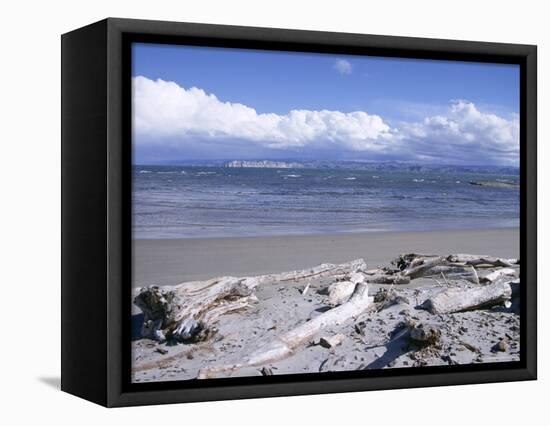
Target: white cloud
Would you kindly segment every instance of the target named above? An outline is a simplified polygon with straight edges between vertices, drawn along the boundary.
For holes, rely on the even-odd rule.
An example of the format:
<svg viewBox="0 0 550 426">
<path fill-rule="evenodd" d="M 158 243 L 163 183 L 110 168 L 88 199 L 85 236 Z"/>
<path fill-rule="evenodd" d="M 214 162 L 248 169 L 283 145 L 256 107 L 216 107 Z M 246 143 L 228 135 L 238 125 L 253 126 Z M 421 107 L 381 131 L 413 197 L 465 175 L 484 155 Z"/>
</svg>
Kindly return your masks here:
<svg viewBox="0 0 550 426">
<path fill-rule="evenodd" d="M 519 119 L 517 114 L 506 118 L 479 110 L 472 102 L 454 101 L 443 113 L 430 115 L 418 121 L 400 123 L 392 127 L 382 117 L 361 111 L 347 113 L 327 110 L 292 110 L 286 114 L 260 113 L 248 106 L 238 103 L 224 102 L 198 88 L 185 89 L 173 82 L 136 77 L 133 80 L 134 138 L 137 147 L 153 150 L 174 150 L 184 154 L 192 151 L 205 158 L 230 157 L 238 151 L 263 156 L 302 153 L 322 152 L 332 158 L 345 157 L 365 160 L 388 159 L 465 164 L 502 164 L 517 165 L 519 161 Z"/>
<path fill-rule="evenodd" d="M 452 102 L 448 111 L 444 114 L 429 116 L 418 122 L 401 124 L 399 133 L 400 137 L 407 140 L 417 153 L 435 160 L 442 157 L 454 159 L 458 162 L 474 162 L 480 159 L 486 162 L 517 165 L 519 161 L 519 118 L 516 113 L 507 119 L 494 114 L 481 112 L 472 102 L 460 100 Z"/>
<path fill-rule="evenodd" d="M 328 148 L 332 146 L 354 151 L 384 149 L 382 142 L 391 138 L 392 132 L 389 126 L 381 117 L 360 111 L 348 113 L 333 111 L 292 110 L 285 115 L 273 114 L 259 114 L 254 109 L 242 104 L 221 101 L 214 95 L 197 88 L 185 89 L 173 82 L 158 80 L 154 81 L 144 77 L 135 77 L 133 81 L 134 111 L 134 130 L 137 142 L 158 143 L 167 143 L 184 145 L 200 137 L 203 141 L 224 139 L 247 141 L 270 148 L 281 149 L 308 147 L 319 148 Z"/>
<path fill-rule="evenodd" d="M 334 63 L 334 67 L 340 74 L 344 75 L 348 75 L 351 74 L 353 70 L 353 66 L 352 65 L 349 61 L 341 59 L 339 59 Z"/>
</svg>

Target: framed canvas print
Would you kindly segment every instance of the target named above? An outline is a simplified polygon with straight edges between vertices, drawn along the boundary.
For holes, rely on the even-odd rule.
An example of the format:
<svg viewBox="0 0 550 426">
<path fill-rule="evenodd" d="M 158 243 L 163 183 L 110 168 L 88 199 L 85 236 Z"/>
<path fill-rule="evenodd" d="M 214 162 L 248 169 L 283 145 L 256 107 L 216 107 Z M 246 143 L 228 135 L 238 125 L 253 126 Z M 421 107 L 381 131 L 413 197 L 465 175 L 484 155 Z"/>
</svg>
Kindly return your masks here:
<svg viewBox="0 0 550 426">
<path fill-rule="evenodd" d="M 536 379 L 536 46 L 117 19 L 107 19 L 62 36 L 62 390 L 107 406 L 118 406 Z"/>
</svg>

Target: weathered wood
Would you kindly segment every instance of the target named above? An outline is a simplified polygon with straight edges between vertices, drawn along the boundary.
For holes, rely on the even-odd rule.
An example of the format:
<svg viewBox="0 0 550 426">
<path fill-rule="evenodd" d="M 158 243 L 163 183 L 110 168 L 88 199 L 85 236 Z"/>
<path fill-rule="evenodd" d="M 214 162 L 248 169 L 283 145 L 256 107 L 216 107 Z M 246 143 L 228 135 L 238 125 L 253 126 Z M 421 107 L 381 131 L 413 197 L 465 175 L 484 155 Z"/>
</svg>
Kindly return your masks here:
<svg viewBox="0 0 550 426">
<path fill-rule="evenodd" d="M 479 279 L 477 274 L 472 266 L 452 265 L 438 265 L 423 271 L 422 277 L 428 277 L 441 276 L 448 285 L 447 279 L 460 279 L 472 282 L 472 283 L 479 284 Z"/>
<path fill-rule="evenodd" d="M 487 286 L 470 288 L 466 289 L 462 288 L 450 288 L 425 301 L 421 306 L 434 314 L 445 314 L 466 311 L 486 307 L 497 304 L 501 304 L 511 299 L 512 293 L 512 289 L 509 282 L 498 282 Z"/>
<path fill-rule="evenodd" d="M 412 279 L 418 278 L 426 275 L 426 273 L 436 266 L 445 265 L 449 262 L 443 257 L 434 257 L 432 258 L 425 258 L 420 261 L 416 262 L 411 262 L 411 266 L 402 271 L 402 275 L 408 277 Z"/>
<path fill-rule="evenodd" d="M 309 340 L 319 332 L 327 327 L 344 323 L 349 320 L 360 315 L 370 306 L 372 299 L 368 295 L 368 286 L 364 283 L 358 283 L 355 287 L 353 294 L 347 302 L 320 315 L 281 335 L 276 339 L 258 350 L 242 362 L 228 365 L 209 367 L 199 370 L 198 379 L 212 378 L 222 373 L 229 373 L 242 368 L 262 365 L 277 361 L 292 356 L 299 347 Z"/>
<path fill-rule="evenodd" d="M 484 255 L 460 254 L 453 254 L 445 256 L 440 256 L 410 253 L 408 254 L 402 254 L 391 263 L 397 266 L 403 276 L 407 276 L 413 279 L 428 276 L 432 276 L 443 273 L 447 274 L 451 273 L 464 274 L 466 279 L 475 283 L 479 283 L 479 277 L 475 268 L 492 267 L 509 267 L 519 264 L 519 259 L 507 259 Z"/>
<path fill-rule="evenodd" d="M 457 254 L 447 256 L 447 260 L 452 263 L 460 263 L 466 265 L 476 266 L 479 267 L 483 265 L 497 267 L 510 267 L 515 264 L 519 264 L 519 259 L 507 259 L 484 255 Z"/>
<path fill-rule="evenodd" d="M 331 284 L 328 288 L 328 304 L 331 306 L 336 306 L 340 305 L 348 300 L 351 296 L 355 288 L 355 284 L 350 281 L 340 281 Z"/>
<path fill-rule="evenodd" d="M 209 280 L 184 283 L 171 287 L 162 287 L 152 286 L 142 288 L 133 301 L 144 312 L 144 322 L 142 328 L 142 336 L 161 341 L 168 339 L 178 341 L 193 341 L 200 337 L 209 336 L 207 331 L 220 316 L 227 313 L 246 308 L 251 300 L 253 291 L 256 286 L 268 283 L 294 281 L 334 275 L 350 274 L 366 269 L 366 264 L 361 258 L 353 261 L 341 264 L 324 264 L 303 270 L 241 278 L 233 277 L 222 277 Z"/>
<path fill-rule="evenodd" d="M 517 274 L 515 270 L 511 268 L 503 268 L 494 271 L 482 277 L 480 280 L 483 283 L 488 283 L 495 282 L 500 279 L 502 278 L 506 278 L 515 277 Z"/>
<path fill-rule="evenodd" d="M 380 274 L 376 275 L 366 276 L 365 281 L 369 283 L 386 284 L 406 284 L 410 283 L 411 278 L 407 276 L 403 276 L 402 274 L 390 274 L 392 275 L 384 274 Z"/>
<path fill-rule="evenodd" d="M 397 267 L 398 269 L 402 271 L 408 268 L 415 266 L 417 262 L 420 262 L 426 259 L 431 258 L 440 257 L 437 255 L 426 254 L 412 253 L 407 253 L 399 255 L 396 259 L 394 259 L 391 263 Z"/>
</svg>

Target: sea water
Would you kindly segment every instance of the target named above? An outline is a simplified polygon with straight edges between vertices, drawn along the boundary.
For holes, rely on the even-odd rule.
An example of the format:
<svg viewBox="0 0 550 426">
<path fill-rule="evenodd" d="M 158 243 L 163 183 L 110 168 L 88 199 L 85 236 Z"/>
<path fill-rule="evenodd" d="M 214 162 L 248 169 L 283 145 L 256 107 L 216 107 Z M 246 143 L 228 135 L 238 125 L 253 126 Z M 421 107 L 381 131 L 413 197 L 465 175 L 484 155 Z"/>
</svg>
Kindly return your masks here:
<svg viewBox="0 0 550 426">
<path fill-rule="evenodd" d="M 282 235 L 392 231 L 409 231 L 519 227 L 519 199 L 518 176 L 468 172 L 443 173 L 438 171 L 384 171 L 333 169 L 310 169 L 238 168 L 182 166 L 133 166 L 132 210 L 134 238 L 234 237 L 239 236 Z M 475 182 L 506 182 L 504 186 L 476 185 Z"/>
</svg>

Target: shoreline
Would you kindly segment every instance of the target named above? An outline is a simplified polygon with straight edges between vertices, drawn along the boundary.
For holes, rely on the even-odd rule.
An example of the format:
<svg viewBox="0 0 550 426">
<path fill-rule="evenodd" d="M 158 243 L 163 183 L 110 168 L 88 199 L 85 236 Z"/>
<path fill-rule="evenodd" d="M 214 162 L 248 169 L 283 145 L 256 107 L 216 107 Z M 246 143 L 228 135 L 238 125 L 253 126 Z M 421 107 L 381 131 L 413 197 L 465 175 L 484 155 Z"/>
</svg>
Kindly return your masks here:
<svg viewBox="0 0 550 426">
<path fill-rule="evenodd" d="M 519 228 L 493 228 L 489 229 L 411 231 L 388 231 L 359 233 L 317 234 L 274 236 L 257 236 L 160 239 L 134 239 L 133 288 L 148 285 L 172 285 L 187 281 L 201 280 L 223 275 L 242 276 L 258 275 L 298 269 L 324 263 L 339 263 L 363 257 L 369 266 L 385 265 L 398 255 L 405 252 L 438 253 L 465 253 L 488 254 L 505 257 L 519 257 Z"/>
<path fill-rule="evenodd" d="M 399 230 L 379 229 L 368 231 L 342 231 L 320 232 L 294 233 L 269 234 L 247 235 L 231 235 L 209 236 L 194 236 L 176 237 L 134 238 L 133 241 L 161 241 L 184 240 L 233 240 L 246 239 L 269 238 L 315 237 L 345 236 L 354 235 L 361 235 L 366 236 L 376 234 L 403 234 L 434 233 L 488 231 L 497 231 L 518 230 L 520 226 L 499 226 L 490 228 L 486 227 L 452 228 L 408 230 Z"/>
</svg>

